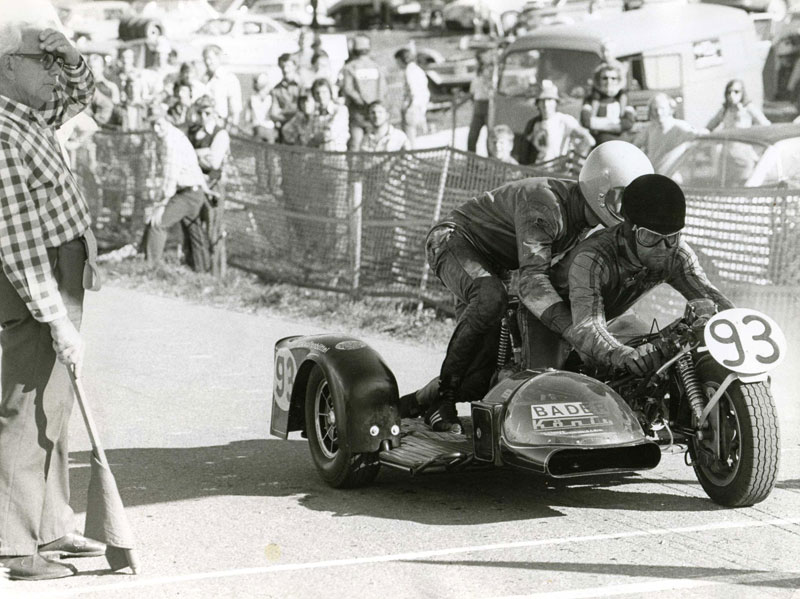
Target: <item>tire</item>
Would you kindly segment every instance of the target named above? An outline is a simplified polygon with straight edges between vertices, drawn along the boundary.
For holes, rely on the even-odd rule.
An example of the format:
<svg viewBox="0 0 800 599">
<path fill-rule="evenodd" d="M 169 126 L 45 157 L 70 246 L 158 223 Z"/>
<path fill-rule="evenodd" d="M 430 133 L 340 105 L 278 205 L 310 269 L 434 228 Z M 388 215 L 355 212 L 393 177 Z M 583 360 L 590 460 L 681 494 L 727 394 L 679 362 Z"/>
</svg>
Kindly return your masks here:
<svg viewBox="0 0 800 599">
<path fill-rule="evenodd" d="M 722 438 L 728 447 L 723 451 L 727 454 L 726 460 L 717 460 L 709 464 L 697 457 L 700 452 L 708 456 L 711 440 L 702 441 L 692 440 L 690 451 L 696 476 L 708 496 L 717 503 L 729 507 L 739 507 L 750 506 L 767 498 L 776 483 L 779 465 L 780 445 L 779 427 L 775 405 L 769 386 L 766 382 L 743 383 L 736 379 L 727 389 L 719 401 Z M 702 387 L 707 398 L 711 397 L 729 373 L 707 354 L 697 362 L 696 369 Z"/>
<path fill-rule="evenodd" d="M 336 488 L 353 488 L 367 485 L 375 479 L 380 468 L 378 453 L 351 453 L 340 445 L 336 420 L 344 413 L 342 399 L 336 396 L 320 365 L 315 365 L 309 375 L 305 401 L 305 421 L 310 450 L 313 462 L 322 479 L 330 486 Z"/>
</svg>

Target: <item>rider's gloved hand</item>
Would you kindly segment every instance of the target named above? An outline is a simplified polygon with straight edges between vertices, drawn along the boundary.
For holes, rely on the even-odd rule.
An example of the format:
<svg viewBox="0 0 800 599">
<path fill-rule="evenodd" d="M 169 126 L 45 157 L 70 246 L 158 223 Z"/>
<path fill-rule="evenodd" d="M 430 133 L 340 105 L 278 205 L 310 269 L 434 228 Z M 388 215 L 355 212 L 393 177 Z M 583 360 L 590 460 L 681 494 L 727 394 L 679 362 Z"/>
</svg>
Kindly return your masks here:
<svg viewBox="0 0 800 599">
<path fill-rule="evenodd" d="M 611 352 L 611 360 L 612 366 L 616 369 L 623 369 L 632 374 L 638 376 L 644 376 L 651 373 L 663 363 L 663 356 L 661 350 L 651 343 L 647 343 L 635 348 L 627 346 L 622 346 L 617 348 Z"/>
<path fill-rule="evenodd" d="M 716 312 L 716 305 L 714 301 L 708 298 L 697 298 L 689 301 L 688 304 L 688 309 L 693 316 L 692 327 L 702 329 L 708 321 Z"/>
</svg>

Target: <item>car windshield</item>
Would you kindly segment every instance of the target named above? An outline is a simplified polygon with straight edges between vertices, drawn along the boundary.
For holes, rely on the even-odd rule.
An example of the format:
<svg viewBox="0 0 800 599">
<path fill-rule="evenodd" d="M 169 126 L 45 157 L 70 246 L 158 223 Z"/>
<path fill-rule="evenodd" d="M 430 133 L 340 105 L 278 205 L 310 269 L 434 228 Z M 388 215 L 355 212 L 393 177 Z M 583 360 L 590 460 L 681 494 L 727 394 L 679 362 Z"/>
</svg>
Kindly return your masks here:
<svg viewBox="0 0 800 599">
<path fill-rule="evenodd" d="M 715 139 L 698 139 L 688 144 L 686 150 L 676 161 L 673 167 L 665 174 L 680 184 L 689 187 L 698 187 L 702 188 L 713 187 L 724 188 L 745 186 L 755 170 L 756 166 L 766 150 L 765 145 L 738 141 Z"/>
<path fill-rule="evenodd" d="M 591 79 L 593 70 L 601 61 L 600 57 L 591 52 L 559 49 L 533 49 L 509 53 L 501 65 L 498 87 L 499 93 L 503 95 L 533 97 L 538 90 L 538 84 L 545 79 L 551 80 L 558 88 L 562 94 L 577 98 L 582 97 L 588 92 L 587 81 Z"/>
<path fill-rule="evenodd" d="M 197 32 L 199 35 L 214 35 L 216 36 L 229 34 L 233 27 L 233 20 L 220 18 L 218 19 L 213 19 L 206 22 Z"/>
</svg>

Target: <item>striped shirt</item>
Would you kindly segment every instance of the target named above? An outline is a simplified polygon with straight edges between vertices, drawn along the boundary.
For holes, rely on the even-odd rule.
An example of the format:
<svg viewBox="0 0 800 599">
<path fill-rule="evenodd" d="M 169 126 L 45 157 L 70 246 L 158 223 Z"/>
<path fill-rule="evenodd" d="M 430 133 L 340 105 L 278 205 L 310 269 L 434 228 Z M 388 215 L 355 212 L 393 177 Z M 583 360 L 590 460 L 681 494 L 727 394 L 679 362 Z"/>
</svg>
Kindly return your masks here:
<svg viewBox="0 0 800 599">
<path fill-rule="evenodd" d="M 166 204 L 177 192 L 179 188 L 199 186 L 206 188 L 205 179 L 194 148 L 186 135 L 168 121 L 165 125 L 165 136 L 161 138 L 163 179 L 162 190 L 162 203 Z"/>
<path fill-rule="evenodd" d="M 57 247 L 84 234 L 91 222 L 88 208 L 69 166 L 65 162 L 55 132 L 60 125 L 86 107 L 94 96 L 94 80 L 82 59 L 76 68 L 65 65 L 54 89 L 52 98 L 42 109 L 35 109 L 0 96 L 0 261 L 5 274 L 35 319 L 41 322 L 50 322 L 67 314 L 48 260 L 47 248 Z"/>
<path fill-rule="evenodd" d="M 661 270 L 651 270 L 644 266 L 626 240 L 622 223 L 612 228 L 599 231 L 580 244 L 555 268 L 552 276 L 553 284 L 562 297 L 569 297 L 573 323 L 573 328 L 567 338 L 582 355 L 595 364 L 610 366 L 611 351 L 623 345 L 608 332 L 607 321 L 622 314 L 640 298 L 658 285 L 667 283 L 687 299 L 711 298 L 720 309 L 733 308 L 733 304 L 715 287 L 711 284 L 700 265 L 696 254 L 683 239 L 665 261 Z"/>
</svg>

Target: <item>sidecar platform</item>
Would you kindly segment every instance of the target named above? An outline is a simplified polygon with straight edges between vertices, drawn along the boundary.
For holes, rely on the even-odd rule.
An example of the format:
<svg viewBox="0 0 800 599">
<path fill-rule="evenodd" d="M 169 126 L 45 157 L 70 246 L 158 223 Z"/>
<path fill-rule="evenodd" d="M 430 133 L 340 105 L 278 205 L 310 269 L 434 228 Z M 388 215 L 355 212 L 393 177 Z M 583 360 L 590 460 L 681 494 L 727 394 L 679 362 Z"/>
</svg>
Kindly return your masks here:
<svg viewBox="0 0 800 599">
<path fill-rule="evenodd" d="M 486 467 L 486 465 L 474 461 L 472 434 L 473 430 L 471 417 L 462 417 L 461 421 L 466 434 L 433 431 L 419 418 L 406 418 L 401 421 L 401 444 L 397 448 L 381 451 L 379 455 L 380 462 L 386 466 L 399 469 L 414 475 L 424 472 L 438 472 L 464 469 L 471 466 Z"/>
</svg>

